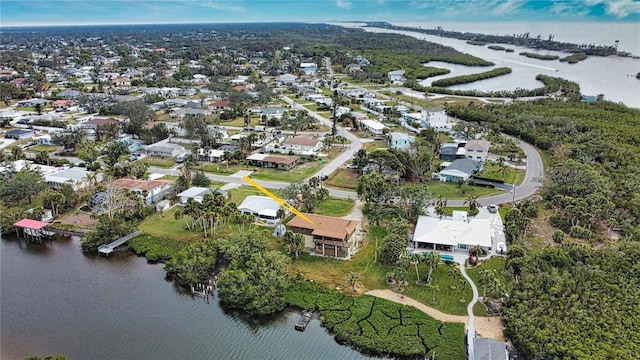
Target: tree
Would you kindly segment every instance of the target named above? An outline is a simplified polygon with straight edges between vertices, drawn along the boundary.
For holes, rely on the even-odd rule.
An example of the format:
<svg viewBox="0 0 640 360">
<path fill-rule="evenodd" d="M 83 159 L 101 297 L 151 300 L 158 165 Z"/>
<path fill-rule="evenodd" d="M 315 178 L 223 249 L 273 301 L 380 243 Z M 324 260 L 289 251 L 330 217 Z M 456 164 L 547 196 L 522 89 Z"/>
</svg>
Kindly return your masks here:
<svg viewBox="0 0 640 360">
<path fill-rule="evenodd" d="M 451 289 L 456 289 L 457 285 L 456 286 L 457 282 L 459 273 L 459 271 L 454 267 L 448 269 L 448 275 L 452 280 Z"/>
<path fill-rule="evenodd" d="M 411 263 L 415 266 L 416 276 L 416 283 L 419 284 L 420 282 L 420 278 L 418 268 L 418 264 L 420 264 L 423 260 L 424 258 L 418 253 L 414 253 L 409 256 Z"/>
<path fill-rule="evenodd" d="M 123 142 L 119 141 L 114 141 L 109 143 L 104 147 L 103 151 L 103 155 L 105 155 L 105 162 L 107 166 L 112 167 L 119 162 L 121 156 L 129 154 L 128 148 Z"/>
<path fill-rule="evenodd" d="M 482 286 L 483 290 L 483 298 L 486 298 L 487 289 L 489 289 L 496 280 L 495 281 L 495 276 L 492 270 L 486 268 L 481 270 L 478 274 L 478 281 L 481 286 Z"/>
<path fill-rule="evenodd" d="M 469 255 L 471 256 L 475 256 L 475 261 L 477 264 L 479 256 L 480 255 L 484 252 L 483 251 L 480 245 L 474 245 L 476 246 L 472 246 L 469 250 Z"/>
<path fill-rule="evenodd" d="M 432 278 L 431 278 L 433 270 L 437 268 L 439 266 L 441 259 L 439 253 L 435 252 L 436 251 L 431 251 L 424 256 L 424 261 L 426 265 L 429 270 L 427 276 L 426 284 L 429 286 L 431 283 Z"/>
<path fill-rule="evenodd" d="M 345 278 L 347 282 L 351 287 L 352 291 L 352 293 L 355 293 L 356 289 L 355 290 L 356 284 L 360 279 L 360 275 L 358 273 L 351 271 L 353 272 L 348 272 L 345 276 Z"/>
<path fill-rule="evenodd" d="M 359 199 L 364 202 L 367 207 L 372 208 L 383 202 L 385 195 L 388 191 L 388 186 L 383 177 L 379 172 L 372 171 L 366 173 L 359 177 L 356 191 Z"/>
<path fill-rule="evenodd" d="M 402 255 L 406 252 L 407 242 L 407 236 L 409 229 L 409 225 L 405 222 L 399 219 L 393 219 L 388 225 L 388 234 L 383 238 L 380 250 L 380 260 L 383 265 L 392 265 L 397 263 Z"/>
<path fill-rule="evenodd" d="M 321 186 L 312 186 L 314 182 L 319 183 L 318 179 L 314 180 L 312 179 L 307 183 L 300 181 L 293 182 L 288 186 L 279 190 L 280 195 L 285 199 L 290 202 L 297 208 L 304 212 L 312 212 L 315 207 L 328 195 L 328 190 Z"/>
<path fill-rule="evenodd" d="M 192 185 L 195 186 L 203 187 L 207 188 L 211 184 L 211 180 L 207 175 L 202 172 L 197 172 L 193 178 L 192 181 Z"/>
<path fill-rule="evenodd" d="M 561 230 L 557 230 L 553 232 L 552 238 L 555 243 L 560 244 L 564 241 L 564 237 L 565 233 Z"/>
<path fill-rule="evenodd" d="M 0 174 L 0 197 L 5 205 L 15 205 L 27 200 L 28 204 L 32 204 L 32 198 L 37 195 L 47 187 L 41 172 L 27 166 L 19 171 L 8 171 Z"/>
<path fill-rule="evenodd" d="M 59 212 L 59 208 L 64 205 L 65 201 L 64 195 L 58 191 L 54 189 L 47 189 L 40 193 L 41 200 L 44 208 L 52 210 L 52 215 L 57 216 Z"/>
<path fill-rule="evenodd" d="M 359 173 L 360 172 L 361 173 L 363 168 L 369 163 L 367 152 L 365 149 L 359 149 L 356 153 L 353 160 L 353 164 L 357 167 Z"/>
<path fill-rule="evenodd" d="M 297 259 L 300 251 L 304 250 L 304 236 L 298 233 L 294 233 L 291 231 L 286 231 L 283 237 L 283 241 L 287 249 L 287 253 L 293 256 L 294 259 Z"/>
<path fill-rule="evenodd" d="M 470 195 L 465 199 L 464 204 L 469 206 L 469 210 L 470 214 L 477 214 L 478 209 L 479 205 L 480 205 L 478 201 L 477 202 L 478 196 L 476 195 Z"/>
</svg>

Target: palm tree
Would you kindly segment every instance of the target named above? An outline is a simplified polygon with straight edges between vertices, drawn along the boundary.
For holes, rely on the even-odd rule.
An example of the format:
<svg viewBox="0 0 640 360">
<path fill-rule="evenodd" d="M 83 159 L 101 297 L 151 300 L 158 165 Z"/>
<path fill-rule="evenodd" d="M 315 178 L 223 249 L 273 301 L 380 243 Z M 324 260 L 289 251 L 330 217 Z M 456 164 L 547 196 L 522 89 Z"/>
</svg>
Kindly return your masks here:
<svg viewBox="0 0 640 360">
<path fill-rule="evenodd" d="M 499 167 L 502 178 L 504 181 L 507 171 L 508 171 L 508 167 L 507 167 L 505 158 L 502 156 L 500 156 L 498 160 L 498 167 Z"/>
<path fill-rule="evenodd" d="M 456 289 L 457 287 L 456 285 L 458 277 L 458 272 L 456 268 L 454 267 L 453 267 L 448 270 L 448 276 L 452 278 L 451 290 L 452 289 Z"/>
<path fill-rule="evenodd" d="M 479 284 L 483 287 L 483 298 L 487 298 L 486 297 L 487 288 L 491 287 L 493 282 L 495 282 L 494 274 L 491 270 L 487 269 L 482 269 L 478 274 L 478 280 Z"/>
<path fill-rule="evenodd" d="M 420 282 L 420 278 L 419 276 L 418 265 L 421 261 L 422 263 L 423 258 L 420 254 L 416 253 L 412 253 L 409 258 L 412 265 L 413 264 L 415 266 L 416 276 L 416 284 L 419 284 Z"/>
<path fill-rule="evenodd" d="M 471 214 L 475 214 L 480 204 L 479 203 L 477 200 L 478 198 L 478 196 L 474 195 L 470 195 L 466 198 L 468 199 L 465 199 L 464 204 L 469 206 L 469 210 Z"/>
<path fill-rule="evenodd" d="M 483 251 L 480 245 L 478 245 L 471 247 L 469 250 L 469 255 L 471 256 L 475 256 L 475 261 L 477 264 L 479 255 L 482 254 Z"/>
<path fill-rule="evenodd" d="M 436 302 L 436 292 L 440 290 L 440 289 L 438 285 L 433 285 L 432 288 L 432 303 L 435 304 Z"/>
<path fill-rule="evenodd" d="M 431 284 L 431 277 L 433 270 L 439 266 L 440 260 L 440 256 L 437 252 L 433 251 L 429 253 L 423 258 L 425 263 L 429 269 L 426 282 L 428 286 L 429 285 Z"/>
<path fill-rule="evenodd" d="M 355 288 L 356 284 L 360 277 L 360 276 L 358 273 L 354 272 L 350 272 L 345 275 L 345 278 L 348 283 L 351 287 L 352 288 L 352 292 L 355 293 Z"/>
</svg>

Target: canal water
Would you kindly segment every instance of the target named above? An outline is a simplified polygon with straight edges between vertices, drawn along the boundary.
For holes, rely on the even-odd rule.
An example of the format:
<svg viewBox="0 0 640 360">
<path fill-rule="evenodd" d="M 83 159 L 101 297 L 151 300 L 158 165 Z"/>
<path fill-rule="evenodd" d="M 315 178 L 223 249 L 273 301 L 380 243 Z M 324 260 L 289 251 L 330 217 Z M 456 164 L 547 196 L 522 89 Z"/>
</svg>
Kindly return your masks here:
<svg viewBox="0 0 640 360">
<path fill-rule="evenodd" d="M 63 354 L 72 359 L 124 359 L 364 359 L 368 357 L 350 348 L 337 344 L 315 318 L 304 332 L 294 331 L 294 325 L 300 314 L 289 312 L 258 320 L 227 310 L 220 306 L 217 298 L 210 302 L 181 293 L 167 280 L 161 264 L 148 264 L 145 260 L 126 251 L 118 251 L 107 258 L 82 254 L 77 239 L 60 240 L 40 245 L 27 245 L 14 239 L 0 238 L 0 359 L 23 359 L 28 356 L 39 356 Z"/>
</svg>

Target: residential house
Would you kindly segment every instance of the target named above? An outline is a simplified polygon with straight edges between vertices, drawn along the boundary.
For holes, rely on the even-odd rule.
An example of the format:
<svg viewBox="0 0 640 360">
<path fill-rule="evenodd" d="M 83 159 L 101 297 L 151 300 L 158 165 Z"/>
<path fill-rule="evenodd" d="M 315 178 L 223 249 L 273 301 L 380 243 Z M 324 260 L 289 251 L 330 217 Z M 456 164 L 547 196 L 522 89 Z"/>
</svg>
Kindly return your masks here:
<svg viewBox="0 0 640 360">
<path fill-rule="evenodd" d="M 197 154 L 198 160 L 200 161 L 217 162 L 221 162 L 224 158 L 224 151 L 215 149 L 209 149 L 207 150 L 203 148 L 199 148 Z"/>
<path fill-rule="evenodd" d="M 32 107 L 41 106 L 43 107 L 52 102 L 49 100 L 38 98 L 32 98 L 34 99 L 22 100 L 17 102 L 17 106 L 20 107 Z"/>
<path fill-rule="evenodd" d="M 405 75 L 405 71 L 403 70 L 395 70 L 387 73 L 388 80 L 391 82 L 403 82 L 406 80 Z"/>
<path fill-rule="evenodd" d="M 180 204 L 185 204 L 190 198 L 197 202 L 202 202 L 206 194 L 212 194 L 216 192 L 220 192 L 226 195 L 225 192 L 218 189 L 212 188 L 196 187 L 192 187 L 182 192 L 177 195 L 180 199 Z"/>
<path fill-rule="evenodd" d="M 298 78 L 295 76 L 291 74 L 285 74 L 278 76 L 277 81 L 277 82 L 283 85 L 288 85 L 297 82 Z"/>
<path fill-rule="evenodd" d="M 112 187 L 127 189 L 136 193 L 144 199 L 146 205 L 150 205 L 162 200 L 163 197 L 173 191 L 173 187 L 170 182 L 157 180 L 145 181 L 147 180 L 139 180 L 124 178 L 114 180 L 111 184 Z"/>
<path fill-rule="evenodd" d="M 231 103 L 230 101 L 220 100 L 221 101 L 216 101 L 211 103 L 209 107 L 211 109 L 214 111 L 219 112 L 229 110 L 233 107 L 231 107 Z"/>
<path fill-rule="evenodd" d="M 360 123 L 361 127 L 367 130 L 373 134 L 376 135 L 381 135 L 384 133 L 385 129 L 389 128 L 385 125 L 375 120 L 361 120 Z"/>
<path fill-rule="evenodd" d="M 37 136 L 32 139 L 38 144 L 41 145 L 46 145 L 50 146 L 55 145 L 52 141 L 52 136 L 49 134 L 45 134 L 43 135 Z"/>
<path fill-rule="evenodd" d="M 396 132 L 388 133 L 389 145 L 391 148 L 402 149 L 408 149 L 415 140 L 415 137 L 405 133 Z"/>
<path fill-rule="evenodd" d="M 16 130 L 11 130 L 6 132 L 4 135 L 5 138 L 19 140 L 31 138 L 35 135 L 34 131 L 27 129 L 14 129 Z"/>
<path fill-rule="evenodd" d="M 282 118 L 285 112 L 284 108 L 279 106 L 275 107 L 270 106 L 266 107 L 258 108 L 261 119 L 264 117 L 268 120 L 273 118 L 280 119 Z"/>
<path fill-rule="evenodd" d="M 303 135 L 297 135 L 299 136 L 288 137 L 281 145 L 281 150 L 299 155 L 311 156 L 316 155 L 322 149 L 323 143 L 319 140 L 309 136 Z"/>
<path fill-rule="evenodd" d="M 171 118 L 178 118 L 182 119 L 186 116 L 205 117 L 211 115 L 211 111 L 203 109 L 185 108 L 180 108 L 182 109 L 177 109 L 173 111 L 170 115 Z"/>
<path fill-rule="evenodd" d="M 71 167 L 58 172 L 53 173 L 45 176 L 45 182 L 50 185 L 54 187 L 61 187 L 65 184 L 69 184 L 73 187 L 74 191 L 81 189 L 89 185 L 89 175 L 93 173 L 84 168 L 78 167 Z M 96 174 L 96 181 L 100 181 L 101 177 L 101 174 Z"/>
<path fill-rule="evenodd" d="M 275 200 L 266 196 L 260 196 L 252 195 L 246 197 L 241 204 L 237 207 L 238 211 L 248 215 L 253 215 L 258 223 L 263 223 L 270 226 L 276 226 L 280 221 L 277 215 L 281 205 Z"/>
<path fill-rule="evenodd" d="M 474 160 L 468 159 L 456 159 L 448 166 L 443 170 L 439 172 L 439 180 L 443 182 L 455 182 L 466 181 L 473 176 L 476 172 L 481 171 L 482 167 L 482 163 Z"/>
<path fill-rule="evenodd" d="M 72 102 L 70 100 L 66 100 L 58 99 L 60 100 L 55 100 L 53 103 L 54 109 L 57 111 L 66 111 L 71 106 Z"/>
<path fill-rule="evenodd" d="M 310 223 L 298 215 L 287 224 L 290 231 L 302 234 L 305 238 L 305 248 L 310 249 L 317 255 L 339 258 L 344 259 L 348 259 L 356 253 L 360 246 L 359 229 L 360 222 L 356 221 L 313 214 L 303 214 L 312 222 Z"/>
<path fill-rule="evenodd" d="M 363 70 L 361 69 L 361 64 L 356 64 L 353 63 L 346 65 L 345 69 L 348 73 L 352 73 Z"/>
<path fill-rule="evenodd" d="M 182 146 L 177 144 L 166 142 L 160 142 L 146 146 L 146 151 L 148 155 L 164 157 L 177 158 L 180 154 L 185 153 L 185 148 Z"/>
<path fill-rule="evenodd" d="M 120 120 L 113 118 L 97 118 L 97 117 L 86 121 L 80 124 L 80 126 L 86 130 L 91 130 L 95 131 L 98 127 L 99 126 L 103 126 L 109 124 L 115 124 L 119 127 L 121 123 Z"/>
<path fill-rule="evenodd" d="M 431 249 L 437 251 L 444 251 L 467 250 L 478 245 L 484 250 L 488 252 L 492 249 L 492 240 L 490 219 L 468 219 L 465 211 L 454 211 L 453 218 L 442 218 L 427 216 L 420 216 L 417 222 L 412 240 L 415 248 Z"/>
<path fill-rule="evenodd" d="M 443 143 L 439 151 L 439 158 L 443 160 L 452 161 L 456 159 L 461 159 L 465 158 L 466 151 L 464 147 L 457 143 Z"/>
<path fill-rule="evenodd" d="M 280 155 L 254 154 L 246 158 L 248 166 L 250 165 L 267 168 L 274 168 L 280 170 L 289 170 L 293 168 L 297 163 L 300 158 L 298 156 Z"/>
<path fill-rule="evenodd" d="M 466 158 L 471 159 L 484 163 L 485 160 L 490 148 L 491 144 L 489 141 L 472 139 L 467 141 L 466 145 L 464 146 L 466 153 Z"/>
<path fill-rule="evenodd" d="M 451 128 L 451 124 L 449 124 L 447 115 L 444 109 L 431 107 L 421 109 L 421 123 L 422 127 L 428 128 L 443 129 Z"/>
<path fill-rule="evenodd" d="M 306 75 L 315 75 L 317 71 L 317 66 L 315 63 L 307 62 L 302 62 L 304 63 L 300 63 L 300 68 L 299 66 L 300 71 Z"/>
<path fill-rule="evenodd" d="M 473 350 L 474 354 L 473 358 L 477 360 L 508 360 L 509 358 L 508 346 L 507 343 L 498 340 L 487 338 L 483 338 L 475 337 L 473 340 Z"/>
<path fill-rule="evenodd" d="M 55 96 L 60 99 L 71 100 L 76 100 L 81 94 L 81 92 L 77 90 L 68 89 L 63 91 L 62 91 Z"/>
</svg>

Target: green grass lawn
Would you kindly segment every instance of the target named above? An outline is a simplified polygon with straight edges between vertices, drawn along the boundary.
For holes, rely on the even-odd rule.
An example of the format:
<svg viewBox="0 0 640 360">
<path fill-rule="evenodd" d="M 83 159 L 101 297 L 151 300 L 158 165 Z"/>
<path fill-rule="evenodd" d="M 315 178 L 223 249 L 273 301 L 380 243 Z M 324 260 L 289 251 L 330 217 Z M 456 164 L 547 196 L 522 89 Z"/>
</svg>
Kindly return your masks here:
<svg viewBox="0 0 640 360">
<path fill-rule="evenodd" d="M 238 188 L 230 189 L 228 192 L 230 200 L 231 201 L 236 203 L 236 205 L 240 205 L 244 200 L 247 196 L 254 195 L 266 196 L 265 194 L 251 186 L 242 186 Z"/>
<path fill-rule="evenodd" d="M 437 196 L 439 195 L 449 200 L 460 199 L 464 199 L 471 195 L 481 197 L 499 194 L 503 191 L 496 189 L 476 186 L 464 185 L 463 184 L 462 191 L 458 184 L 435 181 L 427 181 L 425 183 L 429 192 L 433 193 Z"/>
<path fill-rule="evenodd" d="M 206 172 L 221 175 L 230 175 L 242 170 L 248 170 L 252 171 L 256 167 L 252 167 L 242 164 L 235 164 L 227 166 L 226 164 L 220 163 L 202 163 L 202 165 L 197 167 L 198 169 L 202 169 Z"/>
<path fill-rule="evenodd" d="M 488 269 L 492 271 L 495 271 L 495 275 L 498 280 L 504 284 L 508 284 L 507 280 L 502 272 L 504 270 L 506 257 L 502 257 L 496 256 L 484 261 L 475 267 L 466 270 L 468 274 L 477 286 L 480 295 L 481 297 L 483 293 L 483 289 L 478 282 L 478 275 L 480 271 L 484 269 Z M 493 312 L 488 312 L 483 304 L 477 303 L 473 309 L 475 314 L 479 316 L 494 316 Z"/>
<path fill-rule="evenodd" d="M 355 200 L 351 199 L 345 199 L 332 197 L 328 197 L 318 204 L 318 205 L 313 212 L 320 215 L 339 217 L 347 215 L 352 211 L 355 205 Z"/>
<path fill-rule="evenodd" d="M 35 153 L 38 153 L 44 151 L 48 153 L 52 152 L 58 149 L 60 147 L 56 145 L 37 145 L 29 148 L 28 151 Z"/>
<path fill-rule="evenodd" d="M 364 292 L 375 289 L 387 289 L 396 286 L 386 284 L 386 273 L 394 270 L 394 266 L 384 266 L 374 262 L 375 244 L 376 237 L 380 242 L 386 232 L 380 227 L 370 227 L 366 240 L 357 254 L 350 261 L 338 260 L 304 254 L 294 261 L 290 267 L 293 272 L 332 288 L 349 288 L 343 275 L 349 272 L 355 272 L 360 274 L 359 288 Z M 432 284 L 439 289 L 436 293 L 436 303 L 432 302 L 433 292 L 431 287 L 416 284 L 416 274 L 414 265 L 410 265 L 407 271 L 407 280 L 409 284 L 404 291 L 405 295 L 443 312 L 458 315 L 466 315 L 466 306 L 473 296 L 469 284 L 465 285 L 463 290 L 460 280 L 461 274 L 457 268 L 441 263 L 439 267 L 434 270 Z M 428 271 L 424 264 L 419 264 L 418 269 L 421 278 L 425 277 Z M 449 269 L 454 269 L 456 289 L 450 287 L 454 282 L 454 277 L 450 274 Z M 459 302 L 460 296 L 464 296 L 465 302 Z"/>
<path fill-rule="evenodd" d="M 480 176 L 484 178 L 494 179 L 499 181 L 502 180 L 507 184 L 521 184 L 524 179 L 526 171 L 509 167 L 506 168 L 505 174 L 504 178 L 501 170 L 497 163 L 491 162 L 486 162 L 482 172 L 478 174 Z"/>
<path fill-rule="evenodd" d="M 151 166 L 163 168 L 169 168 L 176 164 L 176 160 L 173 158 L 154 156 L 148 156 L 143 159 L 143 161 L 147 163 Z"/>
<path fill-rule="evenodd" d="M 375 150 L 380 149 L 384 149 L 388 148 L 388 145 L 386 141 L 375 141 L 371 142 L 363 143 L 363 148 L 369 153 L 373 152 Z"/>
<path fill-rule="evenodd" d="M 325 181 L 325 185 L 334 188 L 339 188 L 343 189 L 356 190 L 357 186 L 357 180 L 358 176 L 355 170 L 343 168 L 339 168 L 331 174 L 329 178 Z"/>
<path fill-rule="evenodd" d="M 288 171 L 279 170 L 268 168 L 258 168 L 251 176 L 252 178 L 261 180 L 272 181 L 280 181 L 289 182 L 307 179 L 318 171 L 325 165 L 316 161 L 317 162 L 309 162 L 297 165 L 292 169 Z"/>
<path fill-rule="evenodd" d="M 203 234 L 200 232 L 190 231 L 185 229 L 185 224 L 183 220 L 177 220 L 173 217 L 178 208 L 175 207 L 162 214 L 158 213 L 154 214 L 146 218 L 138 227 L 142 231 L 151 236 L 161 238 L 167 237 L 175 240 L 179 240 L 189 242 L 193 242 L 203 238 Z"/>
</svg>

